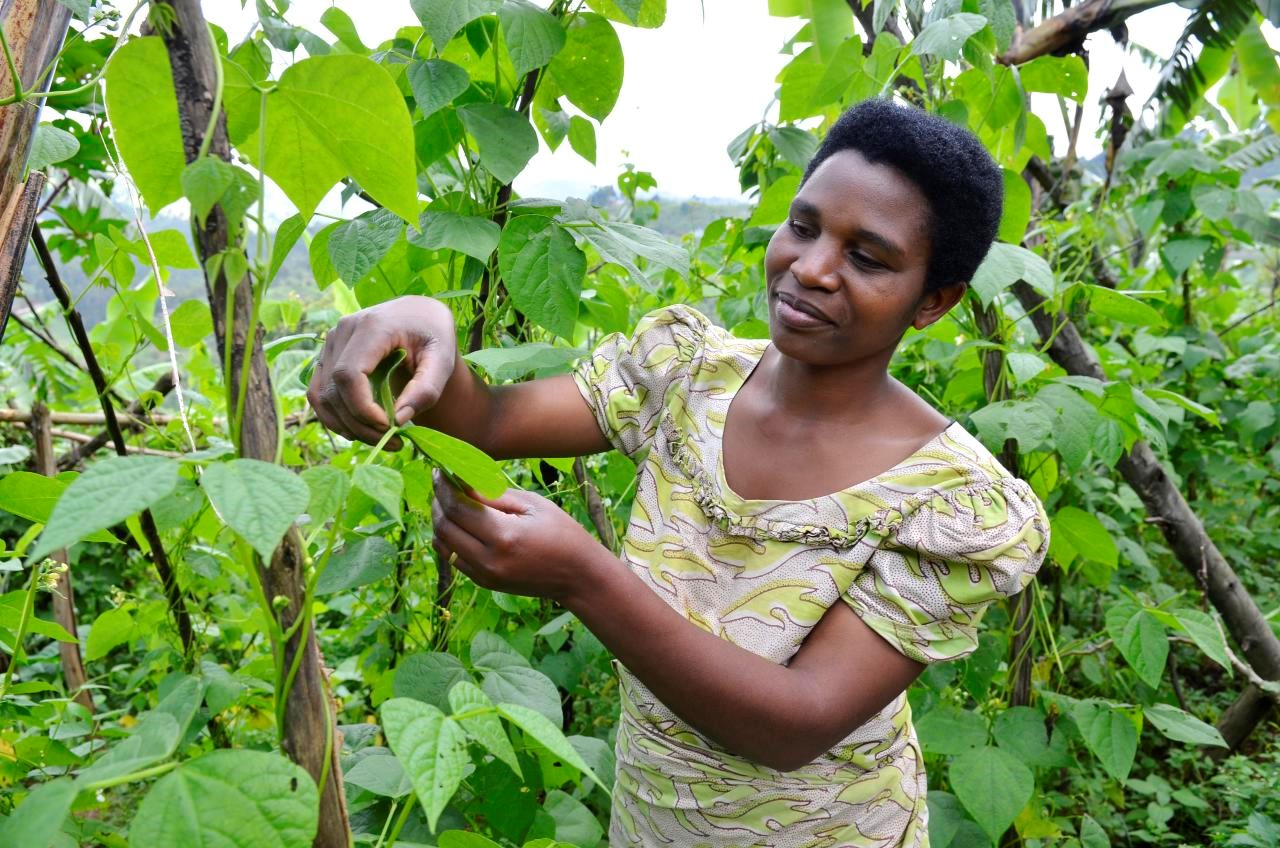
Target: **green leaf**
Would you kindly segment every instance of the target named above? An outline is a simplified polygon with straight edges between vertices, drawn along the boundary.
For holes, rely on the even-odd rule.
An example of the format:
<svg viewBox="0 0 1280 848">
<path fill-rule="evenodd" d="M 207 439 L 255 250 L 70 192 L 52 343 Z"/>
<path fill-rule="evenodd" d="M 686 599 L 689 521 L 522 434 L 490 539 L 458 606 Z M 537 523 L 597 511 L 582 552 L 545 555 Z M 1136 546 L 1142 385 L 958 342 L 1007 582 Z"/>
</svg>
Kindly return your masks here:
<svg viewBox="0 0 1280 848">
<path fill-rule="evenodd" d="M 1062 56 L 1047 56 L 1042 56 L 1022 65 L 1018 69 L 1024 91 L 1057 94 L 1082 104 L 1087 94 L 1088 82 L 1088 71 L 1082 58 L 1078 55 Z"/>
<path fill-rule="evenodd" d="M 554 789 L 547 793 L 544 808 L 555 822 L 555 840 L 583 848 L 594 848 L 600 841 L 604 833 L 603 829 L 593 813 L 577 799 L 559 789 Z"/>
<path fill-rule="evenodd" d="M 1090 816 L 1086 814 L 1082 818 L 1079 829 L 1081 848 L 1111 848 L 1111 842 L 1104 829 Z"/>
<path fill-rule="evenodd" d="M 1144 390 L 1146 395 L 1154 399 L 1166 400 L 1189 411 L 1215 426 L 1220 426 L 1219 414 L 1212 409 L 1171 390 L 1156 388 L 1148 388 Z"/>
<path fill-rule="evenodd" d="M 123 606 L 106 610 L 94 620 L 87 639 L 84 661 L 91 662 L 103 657 L 113 649 L 129 640 L 135 628 L 132 603 Z"/>
<path fill-rule="evenodd" d="M 1025 234 L 1031 215 L 1031 197 L 1030 188 L 1020 174 L 1006 168 L 1002 170 L 1004 189 L 1004 202 L 998 236 L 999 241 L 1014 244 L 1019 243 Z"/>
<path fill-rule="evenodd" d="M 1225 636 L 1220 626 L 1214 617 L 1199 610 L 1191 609 L 1176 609 L 1171 612 L 1177 622 L 1200 649 L 1211 659 L 1227 670 L 1229 675 L 1233 673 L 1233 667 L 1230 661 Z"/>
<path fill-rule="evenodd" d="M 439 848 L 501 848 L 500 844 L 474 832 L 453 830 L 442 833 L 438 840 Z"/>
<path fill-rule="evenodd" d="M 361 41 L 356 28 L 350 16 L 337 7 L 330 7 L 324 11 L 320 18 L 320 22 L 332 33 L 336 36 L 341 44 L 354 53 L 366 54 L 370 51 Z"/>
<path fill-rule="evenodd" d="M 415 61 L 408 66 L 407 75 L 414 98 L 424 118 L 429 116 L 451 102 L 468 88 L 470 80 L 466 70 L 459 66 L 441 59 L 431 59 L 423 61 Z"/>
<path fill-rule="evenodd" d="M 1118 564 L 1118 549 L 1114 540 L 1104 526 L 1095 516 L 1076 507 L 1068 506 L 1059 509 L 1052 517 L 1052 531 L 1065 537 L 1073 549 L 1086 559 L 1106 565 L 1114 569 Z"/>
<path fill-rule="evenodd" d="M 386 70 L 368 58 L 352 54 L 332 54 L 305 59 L 288 67 L 267 99 L 264 162 L 258 162 L 259 144 L 256 134 L 237 147 L 281 188 L 305 220 L 309 219 L 322 198 L 344 177 L 350 176 L 378 202 L 408 222 L 415 219 L 418 211 L 413 130 L 403 96 Z"/>
<path fill-rule="evenodd" d="M 927 793 L 928 829 L 931 848 L 948 848 L 965 818 L 963 809 L 958 799 L 949 792 L 932 790 Z"/>
<path fill-rule="evenodd" d="M 0 596 L 0 628 L 16 633 L 23 609 L 26 603 L 26 588 L 15 590 Z M 55 622 L 45 620 L 33 615 L 27 620 L 27 630 L 29 634 L 39 634 L 62 642 L 77 643 L 77 638 Z"/>
<path fill-rule="evenodd" d="M 48 848 L 59 835 L 79 790 L 77 786 L 70 778 L 63 777 L 35 786 L 11 815 L 0 824 L 0 843 L 10 846 L 29 848 Z"/>
<path fill-rule="evenodd" d="M 571 236 L 549 218 L 539 215 L 521 215 L 510 220 L 503 231 L 499 243 L 499 263 L 504 282 L 516 307 L 541 326 L 564 338 L 571 338 L 578 313 L 582 285 L 586 270 L 586 259 Z"/>
<path fill-rule="evenodd" d="M 141 803 L 130 826 L 129 843 L 134 848 L 153 848 L 160 845 L 215 845 L 230 848 L 308 848 L 316 834 L 319 796 L 314 781 L 305 770 L 280 755 L 242 749 L 213 751 L 185 763 L 156 782 Z"/>
<path fill-rule="evenodd" d="M 952 762 L 947 772 L 955 794 L 974 819 L 995 844 L 1031 798 L 1035 785 L 1032 772 L 1015 757 L 1003 749 L 990 746 L 960 754 Z"/>
<path fill-rule="evenodd" d="M 1151 327 L 1160 327 L 1166 323 L 1162 315 L 1148 304 L 1115 290 L 1102 286 L 1088 284 L 1090 310 L 1118 322 Z"/>
<path fill-rule="evenodd" d="M 1214 244 L 1213 239 L 1202 237 L 1182 237 L 1169 239 L 1160 249 L 1159 253 L 1166 269 L 1170 276 L 1177 279 Z"/>
<path fill-rule="evenodd" d="M 56 503 L 69 484 L 63 476 L 52 478 L 26 471 L 14 471 L 0 479 L 0 509 L 32 522 L 42 524 L 46 523 Z M 100 530 L 83 537 L 87 541 L 117 543 L 117 539 L 105 530 Z"/>
<path fill-rule="evenodd" d="M 1015 385 L 1023 385 L 1040 374 L 1048 367 L 1048 363 L 1037 354 L 1022 352 L 1013 352 L 1006 355 L 1006 360 L 1013 375 Z"/>
<path fill-rule="evenodd" d="M 96 781 L 107 780 L 126 775 L 164 760 L 173 754 L 181 737 L 181 730 L 176 719 L 167 712 L 152 712 L 147 714 L 130 735 L 110 749 L 101 757 L 80 773 L 78 780 L 82 786 Z"/>
<path fill-rule="evenodd" d="M 999 747 L 1008 751 L 1030 766 L 1047 766 L 1053 761 L 1044 715 L 1037 710 L 1027 706 L 1014 706 L 1002 711 L 997 715 L 994 723 L 993 734 Z"/>
<path fill-rule="evenodd" d="M 367 756 L 357 762 L 344 774 L 343 779 L 345 783 L 359 787 L 382 797 L 401 798 L 413 791 L 413 786 L 399 759 L 392 755 L 385 754 Z"/>
<path fill-rule="evenodd" d="M 467 23 L 481 16 L 498 12 L 502 5 L 502 0 L 411 0 L 411 7 L 426 31 L 437 51 L 442 51 L 449 42 Z"/>
<path fill-rule="evenodd" d="M 498 707 L 499 712 L 533 739 L 563 761 L 588 777 L 609 795 L 612 795 L 607 784 L 602 781 L 586 763 L 557 727 L 536 711 L 520 705 L 501 703 Z"/>
<path fill-rule="evenodd" d="M 800 176 L 796 174 L 790 174 L 780 178 L 769 185 L 761 195 L 748 222 L 748 226 L 766 226 L 780 223 L 788 218 L 790 206 L 799 188 Z"/>
<path fill-rule="evenodd" d="M 206 468 L 200 482 L 218 516 L 256 550 L 265 561 L 269 561 L 292 524 L 307 508 L 310 498 L 310 489 L 296 474 L 278 465 L 252 459 L 237 459 L 226 463 L 216 463 Z"/>
<path fill-rule="evenodd" d="M 181 183 L 184 194 L 190 202 L 192 211 L 199 221 L 204 221 L 211 210 L 236 183 L 236 168 L 217 156 L 205 156 L 184 167 L 181 176 Z"/>
<path fill-rule="evenodd" d="M 29 171 L 37 171 L 74 157 L 80 148 L 79 140 L 70 133 L 53 125 L 41 123 L 36 127 L 31 143 L 31 147 L 26 166 Z"/>
<path fill-rule="evenodd" d="M 399 471 L 385 466 L 364 464 L 356 467 L 352 474 L 352 486 L 363 492 L 384 508 L 397 523 L 402 521 L 401 503 L 404 489 L 403 477 Z"/>
<path fill-rule="evenodd" d="M 689 255 L 684 249 L 672 243 L 655 231 L 645 227 L 625 222 L 598 221 L 596 226 L 577 230 L 577 234 L 594 246 L 604 260 L 622 266 L 640 286 L 650 289 L 651 283 L 635 264 L 636 258 L 643 258 L 655 265 L 671 270 L 680 275 L 687 275 L 689 267 Z"/>
<path fill-rule="evenodd" d="M 268 284 L 274 279 L 296 243 L 306 229 L 306 223 L 301 215 L 293 215 L 283 221 L 278 227 L 272 240 L 272 248 L 271 257 L 266 278 Z"/>
<path fill-rule="evenodd" d="M 1144 708 L 1144 714 L 1159 731 L 1170 739 L 1196 745 L 1230 748 L 1217 728 L 1176 707 L 1168 704 L 1158 703 Z"/>
<path fill-rule="evenodd" d="M 1022 247 L 1002 242 L 995 242 L 974 275 L 971 285 L 975 293 L 984 306 L 989 306 L 996 296 L 1017 281 L 1024 280 L 1045 297 L 1054 297 L 1055 285 L 1053 272 L 1046 261 L 1038 255 Z"/>
<path fill-rule="evenodd" d="M 986 746 L 988 733 L 986 721 L 978 713 L 952 706 L 940 706 L 931 710 L 919 719 L 917 726 L 919 740 L 925 751 L 930 754 L 952 755 Z"/>
<path fill-rule="evenodd" d="M 538 150 L 537 136 L 527 117 L 513 109 L 493 103 L 479 103 L 458 107 L 457 113 L 468 133 L 474 137 L 478 145 L 480 162 L 500 183 L 511 183 Z"/>
<path fill-rule="evenodd" d="M 394 546 L 381 536 L 370 536 L 349 544 L 331 556 L 316 585 L 316 595 L 322 596 L 351 589 L 385 579 L 394 573 L 398 552 Z"/>
<path fill-rule="evenodd" d="M 1091 699 L 1076 702 L 1071 708 L 1071 715 L 1080 730 L 1087 747 L 1098 757 L 1107 773 L 1121 782 L 1126 779 L 1132 766 L 1138 743 L 1138 729 L 1129 714 L 1108 703 Z"/>
<path fill-rule="evenodd" d="M 302 471 L 300 475 L 308 487 L 310 494 L 307 510 L 313 524 L 318 524 L 337 514 L 345 502 L 349 485 L 349 479 L 345 473 L 331 466 L 313 466 Z"/>
<path fill-rule="evenodd" d="M 959 13 L 933 21 L 924 27 L 911 44 L 912 55 L 923 56 L 934 55 L 954 62 L 959 60 L 961 51 L 966 41 L 986 26 L 987 20 L 984 16 L 971 13 Z"/>
<path fill-rule="evenodd" d="M 432 705 L 443 711 L 450 710 L 449 695 L 454 685 L 461 681 L 471 681 L 471 676 L 460 661 L 449 653 L 416 653 L 405 658 L 396 669 L 393 681 L 393 692 L 396 697 L 416 699 Z"/>
<path fill-rule="evenodd" d="M 661 26 L 665 19 L 667 8 L 667 0 L 587 0 L 587 6 L 613 21 L 643 28 L 656 28 Z"/>
<path fill-rule="evenodd" d="M 523 76 L 530 71 L 545 66 L 565 44 L 566 38 L 564 30 L 555 18 L 542 9 L 526 0 L 504 0 L 499 15 L 505 41 L 517 76 Z"/>
<path fill-rule="evenodd" d="M 499 243 L 500 227 L 489 219 L 476 216 L 465 216 L 446 211 L 429 210 L 423 212 L 419 224 L 420 232 L 409 234 L 408 241 L 416 246 L 431 250 L 444 248 L 457 251 L 485 263 Z"/>
<path fill-rule="evenodd" d="M 113 138 L 122 159 L 152 215 L 182 196 L 181 174 L 187 165 L 179 121 L 177 101 L 166 47 L 159 36 L 131 37 L 113 56 L 106 70 L 106 102 Z"/>
<path fill-rule="evenodd" d="M 1165 628 L 1154 617 L 1138 606 L 1129 602 L 1122 602 L 1110 605 L 1105 614 L 1107 630 L 1121 654 L 1142 680 L 1153 688 L 1157 688 L 1162 677 L 1169 649 Z"/>
<path fill-rule="evenodd" d="M 785 126 L 768 129 L 768 136 L 777 151 L 785 160 L 801 171 L 805 169 L 817 149 L 819 143 L 817 138 L 810 131 L 797 127 Z"/>
<path fill-rule="evenodd" d="M 584 159 L 593 164 L 596 164 L 596 135 L 594 125 L 588 120 L 579 116 L 575 115 L 570 118 L 568 128 L 568 138 L 572 149 Z"/>
<path fill-rule="evenodd" d="M 516 754 L 504 729 L 491 700 L 470 680 L 460 680 L 450 690 L 448 699 L 452 712 L 469 737 L 511 768 L 518 777 L 522 774 Z M 470 711 L 478 714 L 463 717 L 457 716 Z M 491 712 L 476 712 L 486 710 Z"/>
<path fill-rule="evenodd" d="M 544 717 L 552 726 L 559 728 L 563 722 L 563 714 L 559 692 L 554 682 L 543 673 L 521 664 L 505 664 L 498 667 L 483 669 L 482 690 L 493 702 L 515 704 L 535 711 Z"/>
<path fill-rule="evenodd" d="M 440 814 L 461 783 L 468 760 L 465 735 L 461 726 L 434 706 L 407 698 L 393 698 L 381 705 L 380 714 L 389 745 L 404 766 L 427 818 L 429 827 L 434 830 Z"/>
<path fill-rule="evenodd" d="M 168 497 L 178 485 L 180 464 L 167 458 L 143 455 L 129 455 L 113 457 L 96 462 L 68 486 L 59 499 L 34 550 L 29 555 L 30 561 L 37 561 L 57 549 L 64 548 L 94 532 L 108 528 Z"/>
<path fill-rule="evenodd" d="M 624 70 L 623 54 L 618 37 L 612 25 L 602 16 L 592 13 L 578 13 L 568 23 L 566 43 L 548 65 L 549 73 L 568 99 L 584 113 L 598 121 L 603 121 L 613 109 L 620 93 Z"/>
<path fill-rule="evenodd" d="M 177 309 L 170 313 L 170 325 L 175 344 L 181 347 L 191 347 L 201 342 L 213 332 L 211 311 L 206 301 L 199 299 L 192 299 L 183 302 Z"/>
<path fill-rule="evenodd" d="M 466 360 L 482 368 L 494 382 L 505 382 L 520 378 L 531 372 L 560 369 L 584 354 L 581 350 L 574 348 L 557 347 L 541 342 L 535 342 L 507 348 L 486 348 L 464 355 Z"/>
<path fill-rule="evenodd" d="M 364 213 L 352 220 L 342 222 L 330 233 L 327 247 L 332 266 L 342 280 L 353 286 L 384 258 L 403 232 L 405 224 L 387 209 L 375 209 Z"/>
</svg>

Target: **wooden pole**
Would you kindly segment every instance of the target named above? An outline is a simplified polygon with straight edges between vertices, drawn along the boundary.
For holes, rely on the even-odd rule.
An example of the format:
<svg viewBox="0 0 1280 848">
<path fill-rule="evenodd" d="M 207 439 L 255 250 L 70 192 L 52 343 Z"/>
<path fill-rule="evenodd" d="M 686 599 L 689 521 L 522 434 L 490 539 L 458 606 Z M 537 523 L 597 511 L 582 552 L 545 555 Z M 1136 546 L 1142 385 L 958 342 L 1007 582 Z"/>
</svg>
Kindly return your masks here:
<svg viewBox="0 0 1280 848">
<path fill-rule="evenodd" d="M 34 444 L 35 471 L 50 478 L 57 475 L 57 465 L 53 449 L 49 410 L 44 404 L 38 403 L 33 406 L 30 426 Z M 91 693 L 86 687 L 87 677 L 78 642 L 59 642 L 59 650 L 66 688 L 73 698 L 92 713 L 96 708 Z M 74 637 L 77 633 L 77 627 L 71 571 L 67 569 L 60 574 L 53 595 L 53 609 L 56 622 Z M 59 549 L 51 554 L 50 558 L 62 564 L 68 564 L 66 549 Z"/>
<path fill-rule="evenodd" d="M 210 258 L 232 247 L 226 216 L 220 206 L 215 206 L 202 224 L 192 221 L 196 247 L 206 273 L 206 286 L 220 354 L 231 344 L 231 373 L 226 374 L 230 407 L 243 406 L 237 447 L 241 456 L 274 463 L 278 446 L 277 413 L 270 372 L 263 348 L 261 327 L 252 327 L 253 279 L 227 280 L 226 269 L 232 263 L 220 263 L 216 275 L 209 276 Z M 321 788 L 316 848 L 349 848 L 350 834 L 340 761 L 342 737 L 336 726 L 336 712 L 313 629 L 302 625 L 279 649 L 286 668 L 298 657 L 297 673 L 284 701 L 282 741 L 286 754 L 309 772 Z M 172 9 L 171 24 L 160 33 L 169 53 L 187 162 L 196 160 L 209 122 L 214 96 L 216 55 L 198 0 L 153 0 Z M 306 580 L 306 560 L 302 541 L 295 529 L 286 536 L 272 558 L 258 570 L 266 597 L 281 600 L 279 624 L 285 630 L 310 611 L 303 608 Z M 217 115 L 208 154 L 229 161 L 231 153 L 224 115 Z M 245 395 L 240 399 L 241 373 L 248 368 Z"/>
<path fill-rule="evenodd" d="M 27 238 L 39 207 L 39 196 L 45 184 L 41 173 L 23 181 L 23 175 L 40 110 L 40 102 L 24 101 L 0 107 L 0 341 L 13 302 L 24 257 Z M 22 91 L 38 91 L 51 75 L 43 72 L 53 67 L 71 18 L 70 8 L 56 0 L 0 0 L 0 29 L 4 34 Z M 7 63 L 0 57 L 0 100 L 11 98 L 16 88 Z"/>
</svg>

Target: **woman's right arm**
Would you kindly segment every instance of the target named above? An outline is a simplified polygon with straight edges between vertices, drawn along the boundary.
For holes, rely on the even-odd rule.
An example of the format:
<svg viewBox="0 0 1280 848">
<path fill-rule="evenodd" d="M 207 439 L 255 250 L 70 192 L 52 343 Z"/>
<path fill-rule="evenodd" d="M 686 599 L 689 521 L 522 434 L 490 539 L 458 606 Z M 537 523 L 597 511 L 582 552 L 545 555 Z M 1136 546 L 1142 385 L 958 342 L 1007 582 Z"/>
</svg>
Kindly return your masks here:
<svg viewBox="0 0 1280 848">
<path fill-rule="evenodd" d="M 399 371 L 406 381 L 396 397 L 396 423 L 412 420 L 469 442 L 496 458 L 576 456 L 602 452 L 611 447 L 571 377 L 564 375 L 494 388 L 475 375 L 458 353 L 453 315 L 445 304 L 427 297 L 405 296 L 343 318 L 328 335 L 308 388 L 308 398 L 322 424 L 346 437 L 375 444 L 391 423 L 374 397 L 369 375 L 397 349 L 407 353 Z"/>
</svg>

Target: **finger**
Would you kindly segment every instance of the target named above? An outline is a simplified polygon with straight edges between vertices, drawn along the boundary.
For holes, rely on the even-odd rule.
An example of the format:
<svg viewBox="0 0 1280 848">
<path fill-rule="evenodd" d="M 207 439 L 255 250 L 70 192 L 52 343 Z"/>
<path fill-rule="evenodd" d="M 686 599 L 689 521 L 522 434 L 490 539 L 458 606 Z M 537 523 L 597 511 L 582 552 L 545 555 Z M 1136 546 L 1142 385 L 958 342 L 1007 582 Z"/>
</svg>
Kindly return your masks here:
<svg viewBox="0 0 1280 848">
<path fill-rule="evenodd" d="M 487 498 L 468 488 L 466 493 L 467 497 L 480 504 L 509 515 L 526 515 L 530 513 L 541 498 L 535 494 L 518 488 L 508 488 L 504 493 L 496 498 Z"/>
<path fill-rule="evenodd" d="M 498 520 L 503 514 L 476 501 L 456 488 L 439 470 L 433 470 L 434 498 L 439 505 L 443 516 L 458 525 L 471 535 L 488 543 L 494 541 L 501 531 Z"/>
<path fill-rule="evenodd" d="M 331 385 L 326 391 L 329 407 L 335 416 L 342 422 L 348 438 L 357 439 L 366 443 L 375 444 L 380 440 L 386 428 L 376 428 L 355 416 L 347 405 L 345 396 L 335 386 Z"/>
<path fill-rule="evenodd" d="M 369 376 L 385 358 L 400 348 L 399 340 L 385 333 L 368 331 L 364 332 L 353 331 L 353 335 L 337 358 L 330 367 L 329 375 L 332 382 L 338 389 L 338 393 L 352 418 L 375 430 L 379 434 L 386 431 L 390 425 L 385 412 L 375 398 Z"/>
<path fill-rule="evenodd" d="M 459 558 L 453 564 L 464 561 L 471 572 L 488 561 L 490 555 L 484 543 L 459 526 L 446 515 L 440 515 L 433 524 L 436 543 L 442 545 L 451 553 L 456 552 Z"/>
<path fill-rule="evenodd" d="M 408 356 L 413 368 L 413 376 L 402 389 L 395 401 L 396 424 L 403 424 L 411 420 L 413 416 L 434 406 L 439 399 L 455 367 L 456 351 L 451 339 L 444 343 L 432 337 L 422 347 L 409 350 Z"/>
</svg>

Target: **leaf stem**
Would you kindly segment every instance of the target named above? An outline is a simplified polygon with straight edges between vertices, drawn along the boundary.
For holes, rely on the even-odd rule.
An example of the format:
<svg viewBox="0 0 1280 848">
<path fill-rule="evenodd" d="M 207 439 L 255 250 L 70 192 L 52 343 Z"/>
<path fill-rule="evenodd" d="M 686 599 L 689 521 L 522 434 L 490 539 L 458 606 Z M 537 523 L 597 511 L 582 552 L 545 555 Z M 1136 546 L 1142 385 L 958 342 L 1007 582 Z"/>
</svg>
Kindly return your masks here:
<svg viewBox="0 0 1280 848">
<path fill-rule="evenodd" d="M 18 664 L 22 643 L 25 637 L 34 605 L 34 597 L 37 590 L 41 563 L 37 562 L 31 565 L 32 571 L 18 627 L 13 643 L 13 654 L 4 675 L 3 681 L 0 685 L 0 699 L 4 698 L 10 686 L 14 672 Z"/>
<path fill-rule="evenodd" d="M 94 791 L 122 784 L 129 783 L 164 774 L 181 765 L 180 761 L 171 761 L 127 774 L 105 779 L 86 784 L 81 791 Z"/>
<path fill-rule="evenodd" d="M 25 97 L 22 87 L 22 83 L 11 52 L 7 38 L 2 27 L 0 27 L 0 48 L 3 52 L 7 68 L 10 74 L 13 87 L 13 94 L 0 103 L 0 105 L 8 105 L 22 101 Z"/>
<path fill-rule="evenodd" d="M 206 130 L 200 146 L 196 162 L 208 155 L 221 110 L 224 90 L 224 72 L 221 57 L 215 55 L 213 63 L 215 75 L 214 97 Z M 206 24 L 212 44 L 217 43 L 213 33 L 212 27 L 207 21 Z"/>
</svg>

